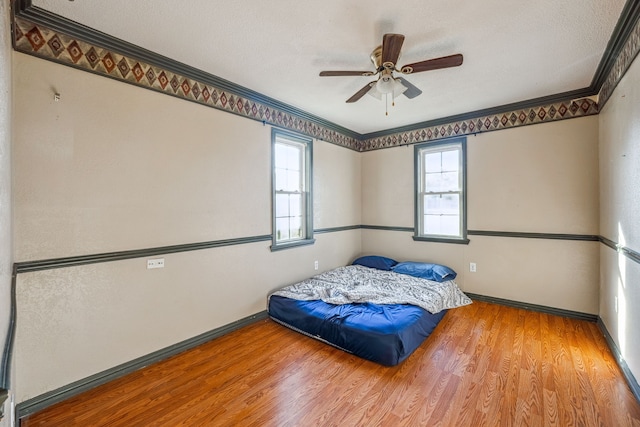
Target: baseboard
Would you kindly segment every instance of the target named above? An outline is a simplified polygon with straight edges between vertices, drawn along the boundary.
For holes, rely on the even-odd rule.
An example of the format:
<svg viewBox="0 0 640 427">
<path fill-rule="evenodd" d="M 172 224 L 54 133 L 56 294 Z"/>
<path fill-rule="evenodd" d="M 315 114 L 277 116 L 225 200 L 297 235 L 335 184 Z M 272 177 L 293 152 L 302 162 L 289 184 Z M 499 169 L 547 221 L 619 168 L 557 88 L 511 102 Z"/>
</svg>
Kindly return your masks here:
<svg viewBox="0 0 640 427">
<path fill-rule="evenodd" d="M 592 314 L 539 305 L 505 299 L 487 296 L 465 292 L 465 294 L 473 300 L 482 301 L 517 308 L 539 312 L 571 318 L 593 322 L 597 322 L 599 316 Z"/>
<path fill-rule="evenodd" d="M 255 314 L 170 346 L 88 377 L 27 400 L 16 405 L 16 417 L 18 421 L 24 417 L 98 386 L 185 351 L 263 319 L 268 319 L 267 311 L 263 311 Z"/>
<path fill-rule="evenodd" d="M 629 368 L 620 351 L 601 318 L 598 316 L 597 323 L 599 328 L 603 334 L 607 343 L 619 366 L 629 386 L 637 401 L 640 402 L 640 386 L 635 377 Z"/>
</svg>

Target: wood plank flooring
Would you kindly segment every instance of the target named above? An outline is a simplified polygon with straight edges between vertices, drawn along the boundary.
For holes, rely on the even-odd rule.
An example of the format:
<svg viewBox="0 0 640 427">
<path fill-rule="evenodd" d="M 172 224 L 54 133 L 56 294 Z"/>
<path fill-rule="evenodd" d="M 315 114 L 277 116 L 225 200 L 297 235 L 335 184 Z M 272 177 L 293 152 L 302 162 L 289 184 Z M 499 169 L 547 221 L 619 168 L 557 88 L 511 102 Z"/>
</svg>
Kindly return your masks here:
<svg viewBox="0 0 640 427">
<path fill-rule="evenodd" d="M 640 407 L 627 385 L 596 324 L 476 301 L 470 306 L 450 310 L 433 334 L 413 355 L 397 367 L 385 367 L 358 358 L 285 328 L 269 320 L 261 321 L 179 355 L 99 387 L 23 419 L 22 426 L 425 426 L 640 426 Z"/>
</svg>

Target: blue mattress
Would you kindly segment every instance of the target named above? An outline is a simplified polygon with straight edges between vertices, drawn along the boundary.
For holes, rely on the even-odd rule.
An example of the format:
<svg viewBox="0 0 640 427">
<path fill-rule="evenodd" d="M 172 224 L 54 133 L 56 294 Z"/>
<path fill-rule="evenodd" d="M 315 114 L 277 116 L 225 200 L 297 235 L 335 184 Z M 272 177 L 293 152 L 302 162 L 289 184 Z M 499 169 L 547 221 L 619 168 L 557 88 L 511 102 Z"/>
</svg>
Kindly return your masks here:
<svg viewBox="0 0 640 427">
<path fill-rule="evenodd" d="M 275 321 L 304 334 L 320 340 L 361 357 L 388 366 L 394 366 L 405 360 L 432 332 L 445 314 L 446 309 L 434 315 L 417 306 L 402 304 L 385 304 L 361 303 L 338 305 L 329 304 L 319 300 L 305 301 L 297 300 L 275 295 L 269 297 L 268 310 L 269 316 Z"/>
</svg>

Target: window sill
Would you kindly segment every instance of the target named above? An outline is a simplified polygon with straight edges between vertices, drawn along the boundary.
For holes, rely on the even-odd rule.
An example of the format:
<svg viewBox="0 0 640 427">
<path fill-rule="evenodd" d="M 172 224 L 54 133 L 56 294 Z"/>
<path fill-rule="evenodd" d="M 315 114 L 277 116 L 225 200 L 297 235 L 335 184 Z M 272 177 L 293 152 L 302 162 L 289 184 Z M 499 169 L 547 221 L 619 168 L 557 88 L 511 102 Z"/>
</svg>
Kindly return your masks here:
<svg viewBox="0 0 640 427">
<path fill-rule="evenodd" d="M 416 241 L 432 242 L 441 243 L 466 244 L 464 245 L 469 244 L 470 240 L 467 238 L 441 238 L 435 237 L 417 236 L 413 236 L 413 240 Z"/>
<path fill-rule="evenodd" d="M 298 240 L 286 243 L 272 244 L 270 248 L 272 252 L 277 251 L 298 247 L 303 246 L 312 245 L 315 243 L 315 239 L 311 238 L 313 239 Z"/>
</svg>

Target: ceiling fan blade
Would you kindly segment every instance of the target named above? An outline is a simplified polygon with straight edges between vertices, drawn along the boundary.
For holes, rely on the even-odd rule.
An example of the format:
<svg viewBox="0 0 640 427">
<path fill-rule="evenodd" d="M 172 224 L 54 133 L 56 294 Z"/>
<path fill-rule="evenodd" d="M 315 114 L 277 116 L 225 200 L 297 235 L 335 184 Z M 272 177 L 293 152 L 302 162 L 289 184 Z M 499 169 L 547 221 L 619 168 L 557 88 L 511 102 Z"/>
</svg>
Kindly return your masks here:
<svg viewBox="0 0 640 427">
<path fill-rule="evenodd" d="M 463 54 L 456 54 L 449 56 L 427 60 L 406 65 L 401 68 L 401 72 L 405 74 L 409 74 L 413 73 L 446 68 L 458 66 L 462 64 L 463 60 Z"/>
<path fill-rule="evenodd" d="M 357 101 L 370 91 L 373 86 L 375 83 L 375 81 L 369 83 L 362 88 L 346 101 L 348 103 L 352 103 Z"/>
<path fill-rule="evenodd" d="M 408 89 L 403 93 L 407 98 L 412 99 L 422 94 L 422 91 L 417 87 L 412 84 L 405 79 L 401 77 L 398 77 L 395 79 L 399 80 L 401 84 L 405 86 Z"/>
<path fill-rule="evenodd" d="M 323 71 L 318 75 L 323 76 L 370 76 L 374 75 L 374 73 L 370 71 Z"/>
<path fill-rule="evenodd" d="M 404 35 L 398 34 L 386 34 L 383 36 L 382 53 L 382 65 L 389 68 L 394 68 L 399 56 L 405 37 Z"/>
</svg>

